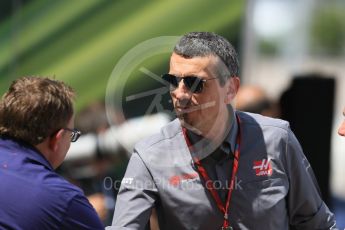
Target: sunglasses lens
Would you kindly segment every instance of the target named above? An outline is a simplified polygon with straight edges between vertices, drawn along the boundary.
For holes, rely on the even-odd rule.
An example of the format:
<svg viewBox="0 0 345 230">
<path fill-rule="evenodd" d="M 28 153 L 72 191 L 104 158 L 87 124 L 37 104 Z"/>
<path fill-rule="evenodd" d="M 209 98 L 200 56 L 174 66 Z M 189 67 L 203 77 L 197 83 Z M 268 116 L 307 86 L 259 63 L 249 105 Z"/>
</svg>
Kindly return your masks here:
<svg viewBox="0 0 345 230">
<path fill-rule="evenodd" d="M 197 77 L 191 76 L 180 78 L 170 74 L 164 74 L 161 78 L 170 84 L 170 90 L 173 90 L 178 87 L 179 82 L 183 79 L 183 82 L 186 87 L 193 93 L 201 93 L 203 89 L 203 84 L 204 84 L 203 80 Z"/>
<path fill-rule="evenodd" d="M 71 142 L 76 142 L 79 138 L 81 136 L 81 132 L 78 130 L 74 129 L 72 133 L 71 134 Z"/>
<path fill-rule="evenodd" d="M 178 81 L 176 76 L 169 74 L 165 74 L 162 76 L 163 80 L 164 80 L 169 83 L 172 88 L 176 88 L 178 85 Z"/>
<path fill-rule="evenodd" d="M 196 77 L 185 77 L 183 80 L 186 86 L 190 91 L 194 93 L 198 93 L 202 92 L 203 88 L 203 82 L 200 78 Z"/>
<path fill-rule="evenodd" d="M 76 134 L 77 133 L 73 132 L 71 134 L 71 142 L 75 142 L 76 140 Z"/>
</svg>

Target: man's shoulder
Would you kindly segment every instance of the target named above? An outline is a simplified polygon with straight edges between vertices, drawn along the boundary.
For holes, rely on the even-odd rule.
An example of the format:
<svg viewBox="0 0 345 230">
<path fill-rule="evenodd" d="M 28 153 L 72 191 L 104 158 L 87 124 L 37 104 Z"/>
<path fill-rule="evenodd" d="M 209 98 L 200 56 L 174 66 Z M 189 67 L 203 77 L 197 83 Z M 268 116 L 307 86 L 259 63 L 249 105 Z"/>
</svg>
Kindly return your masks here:
<svg viewBox="0 0 345 230">
<path fill-rule="evenodd" d="M 3 214 L 9 219 L 16 218 L 21 218 L 22 214 L 26 216 L 26 218 L 21 220 L 20 224 L 31 223 L 41 223 L 41 219 L 48 219 L 54 217 L 58 218 L 50 221 L 52 225 L 57 224 L 57 220 L 62 218 L 67 210 L 71 201 L 77 197 L 84 196 L 80 189 L 70 183 L 56 173 L 43 168 L 39 169 L 33 169 L 27 171 L 21 170 L 0 170 L 0 178 L 2 185 L 0 188 L 0 198 L 3 208 L 16 209 L 16 216 L 7 216 L 8 213 Z M 28 211 L 27 207 L 35 211 Z M 28 167 L 26 164 L 24 167 Z"/>
<path fill-rule="evenodd" d="M 140 150 L 146 150 L 153 147 L 159 147 L 159 146 L 167 144 L 167 141 L 174 141 L 174 139 L 179 136 L 178 135 L 182 134 L 180 123 L 177 118 L 160 129 L 160 132 L 146 138 L 140 141 L 135 145 L 135 149 Z"/>
<path fill-rule="evenodd" d="M 273 118 L 265 116 L 258 114 L 246 112 L 238 111 L 237 112 L 241 120 L 241 123 L 245 126 L 256 126 L 261 128 L 262 129 L 277 130 L 275 131 L 287 132 L 291 129 L 290 128 L 289 122 L 281 119 Z"/>
<path fill-rule="evenodd" d="M 80 189 L 55 172 L 36 162 L 27 158 L 19 156 L 10 159 L 14 160 L 6 166 L 8 168 L 0 170 L 0 178 L 3 185 L 0 189 L 0 193 L 5 192 L 7 187 L 15 187 L 19 190 L 25 191 L 26 196 L 20 197 L 20 199 L 27 200 L 24 202 L 36 202 L 42 199 L 50 198 L 58 200 L 61 202 L 67 202 L 74 196 L 83 193 Z M 18 199 L 20 194 L 14 193 L 12 194 L 7 194 L 14 200 Z M 25 161 L 25 163 L 17 163 Z"/>
<path fill-rule="evenodd" d="M 47 190 L 47 192 L 51 192 L 56 194 L 57 195 L 61 195 L 61 193 L 65 193 L 65 197 L 67 196 L 72 197 L 76 195 L 83 194 L 82 190 L 80 188 L 73 184 L 68 181 L 64 178 L 58 174 L 54 172 L 51 172 L 50 177 L 51 178 L 46 178 L 46 179 L 43 184 L 44 186 Z"/>
<path fill-rule="evenodd" d="M 160 132 L 156 134 L 144 139 L 136 144 L 134 151 L 135 154 L 143 161 L 146 166 L 152 170 L 159 168 L 163 165 L 176 165 L 185 165 L 186 163 L 191 161 L 191 157 L 183 135 L 180 120 L 176 119 L 161 128 Z"/>
<path fill-rule="evenodd" d="M 73 197 L 79 194 L 83 194 L 81 189 L 67 181 L 67 180 L 58 174 L 56 172 L 42 169 L 43 170 L 31 170 L 29 175 L 24 175 L 24 171 L 20 171 L 14 175 L 12 174 L 16 172 L 11 173 L 7 173 L 6 177 L 10 178 L 15 179 L 18 187 L 26 187 L 26 192 L 31 194 L 38 199 L 45 197 L 54 197 L 54 199 L 59 199 L 67 202 Z M 34 175 L 36 175 L 36 179 L 33 179 Z"/>
<path fill-rule="evenodd" d="M 54 205 L 50 205 L 50 207 L 52 206 L 56 206 L 60 207 L 64 209 L 67 209 L 69 205 L 72 200 L 78 197 L 82 197 L 85 195 L 84 194 L 81 189 L 67 181 L 67 180 L 58 175 L 51 175 L 52 177 L 51 178 L 46 180 L 42 183 L 38 192 L 37 191 L 38 196 L 42 198 L 37 198 L 45 201 L 43 202 L 49 201 Z M 35 191 L 34 194 L 36 194 L 36 193 Z M 54 200 L 53 202 L 51 201 Z"/>
</svg>

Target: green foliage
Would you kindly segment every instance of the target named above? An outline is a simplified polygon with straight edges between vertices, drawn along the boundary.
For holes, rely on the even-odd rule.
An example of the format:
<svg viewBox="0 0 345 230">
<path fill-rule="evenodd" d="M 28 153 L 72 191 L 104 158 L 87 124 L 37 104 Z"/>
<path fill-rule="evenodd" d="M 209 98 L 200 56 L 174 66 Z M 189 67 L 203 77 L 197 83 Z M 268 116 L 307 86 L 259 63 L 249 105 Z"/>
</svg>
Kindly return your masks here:
<svg viewBox="0 0 345 230">
<path fill-rule="evenodd" d="M 78 110 L 92 101 L 104 98 L 107 82 L 114 67 L 121 57 L 133 47 L 148 39 L 161 36 L 178 36 L 190 31 L 213 31 L 223 35 L 237 46 L 239 40 L 241 20 L 244 13 L 244 1 L 238 0 L 219 0 L 215 1 L 205 0 L 148 1 L 142 0 L 119 1 L 99 0 L 75 1 L 63 0 L 57 1 L 35 0 L 26 4 L 0 23 L 0 94 L 4 93 L 12 80 L 25 75 L 34 75 L 53 76 L 70 84 L 78 92 L 77 105 Z M 166 66 L 166 59 L 157 58 L 150 63 L 153 71 L 162 72 L 162 66 Z"/>
<path fill-rule="evenodd" d="M 329 6 L 320 7 L 315 13 L 312 21 L 311 34 L 311 51 L 315 54 L 320 54 L 333 55 L 337 56 L 342 54 L 344 50 L 345 40 L 345 23 L 344 4 L 342 7 L 338 7 L 334 4 Z"/>
</svg>

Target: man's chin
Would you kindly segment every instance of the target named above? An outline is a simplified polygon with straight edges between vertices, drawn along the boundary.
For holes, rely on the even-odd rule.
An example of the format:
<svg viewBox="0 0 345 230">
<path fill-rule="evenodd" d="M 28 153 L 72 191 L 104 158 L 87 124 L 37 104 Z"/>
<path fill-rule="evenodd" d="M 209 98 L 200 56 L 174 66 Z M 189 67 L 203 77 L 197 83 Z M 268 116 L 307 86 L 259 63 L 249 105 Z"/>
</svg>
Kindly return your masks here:
<svg viewBox="0 0 345 230">
<path fill-rule="evenodd" d="M 202 133 L 201 130 L 200 130 L 194 125 L 193 124 L 193 123 L 188 121 L 185 117 L 178 117 L 182 127 L 183 127 L 199 135 L 203 134 Z"/>
</svg>

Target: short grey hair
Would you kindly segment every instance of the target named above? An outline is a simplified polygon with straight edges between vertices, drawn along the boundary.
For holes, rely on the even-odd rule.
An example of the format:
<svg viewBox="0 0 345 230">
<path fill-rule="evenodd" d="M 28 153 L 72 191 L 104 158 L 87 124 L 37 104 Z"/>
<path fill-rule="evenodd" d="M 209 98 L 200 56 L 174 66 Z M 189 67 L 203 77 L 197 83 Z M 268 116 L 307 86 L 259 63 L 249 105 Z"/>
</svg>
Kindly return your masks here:
<svg viewBox="0 0 345 230">
<path fill-rule="evenodd" d="M 226 66 L 228 71 L 224 71 L 220 69 L 217 70 L 221 85 L 224 85 L 226 80 L 231 77 L 239 75 L 239 64 L 237 52 L 227 39 L 221 36 L 211 32 L 190 32 L 183 36 L 182 37 L 175 46 L 173 52 L 181 56 L 186 58 L 201 57 L 212 55 L 220 58 Z"/>
</svg>

